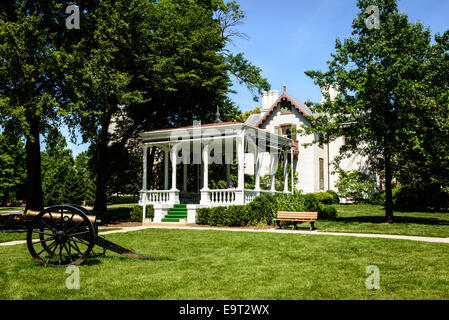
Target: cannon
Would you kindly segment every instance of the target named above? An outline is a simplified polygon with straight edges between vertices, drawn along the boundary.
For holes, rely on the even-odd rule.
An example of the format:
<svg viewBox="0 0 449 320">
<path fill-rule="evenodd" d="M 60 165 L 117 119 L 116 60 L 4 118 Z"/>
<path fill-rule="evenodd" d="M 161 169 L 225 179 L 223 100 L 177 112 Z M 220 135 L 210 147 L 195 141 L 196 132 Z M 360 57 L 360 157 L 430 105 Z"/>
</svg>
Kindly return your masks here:
<svg viewBox="0 0 449 320">
<path fill-rule="evenodd" d="M 133 251 L 120 246 L 98 235 L 98 227 L 96 217 L 90 213 L 87 209 L 76 205 L 56 205 L 39 212 L 35 211 L 27 211 L 24 216 L 32 218 L 27 231 L 27 246 L 30 253 L 34 260 L 40 264 L 45 266 L 56 267 L 65 267 L 71 265 L 79 265 L 83 263 L 92 251 L 95 245 L 104 249 L 103 253 L 109 250 L 132 259 L 149 260 L 161 260 L 157 258 L 149 257 L 138 254 Z"/>
</svg>

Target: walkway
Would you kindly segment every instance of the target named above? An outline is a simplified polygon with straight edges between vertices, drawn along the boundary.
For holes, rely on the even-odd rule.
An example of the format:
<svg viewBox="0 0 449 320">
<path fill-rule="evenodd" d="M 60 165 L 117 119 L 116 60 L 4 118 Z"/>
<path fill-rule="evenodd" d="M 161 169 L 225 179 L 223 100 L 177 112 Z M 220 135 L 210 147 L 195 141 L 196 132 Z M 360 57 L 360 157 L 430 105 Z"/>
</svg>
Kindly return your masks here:
<svg viewBox="0 0 449 320">
<path fill-rule="evenodd" d="M 101 235 L 106 235 L 118 233 L 123 233 L 143 230 L 148 229 L 164 229 L 187 230 L 194 230 L 198 231 L 205 230 L 219 231 L 242 232 L 272 233 L 279 234 L 290 234 L 313 235 L 336 236 L 367 238 L 375 238 L 388 239 L 403 240 L 423 242 L 434 243 L 442 243 L 449 244 L 449 238 L 428 237 L 416 236 L 395 235 L 381 234 L 372 234 L 350 233 L 323 232 L 317 231 L 282 230 L 269 229 L 267 230 L 255 229 L 231 228 L 198 227 L 186 226 L 177 226 L 169 225 L 171 226 L 156 225 L 154 226 L 125 227 L 120 230 L 116 230 L 101 232 Z M 20 241 L 15 241 L 0 243 L 0 246 L 8 246 L 21 244 L 25 244 L 26 240 L 18 240 Z"/>
</svg>

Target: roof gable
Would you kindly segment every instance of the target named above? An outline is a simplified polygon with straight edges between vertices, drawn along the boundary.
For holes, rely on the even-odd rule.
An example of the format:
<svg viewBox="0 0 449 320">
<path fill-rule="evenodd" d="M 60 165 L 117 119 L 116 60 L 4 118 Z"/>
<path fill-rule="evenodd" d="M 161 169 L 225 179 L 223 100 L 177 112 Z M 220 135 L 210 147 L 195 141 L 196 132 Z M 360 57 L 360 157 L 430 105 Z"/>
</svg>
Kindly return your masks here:
<svg viewBox="0 0 449 320">
<path fill-rule="evenodd" d="M 286 102 L 290 102 L 291 105 L 301 113 L 305 116 L 313 116 L 314 114 L 307 105 L 306 105 L 301 101 L 287 94 L 285 85 L 284 84 L 284 89 L 282 95 L 278 98 L 267 112 L 260 118 L 255 126 L 260 127 L 269 116 L 275 110 L 279 103 L 286 101 Z"/>
</svg>

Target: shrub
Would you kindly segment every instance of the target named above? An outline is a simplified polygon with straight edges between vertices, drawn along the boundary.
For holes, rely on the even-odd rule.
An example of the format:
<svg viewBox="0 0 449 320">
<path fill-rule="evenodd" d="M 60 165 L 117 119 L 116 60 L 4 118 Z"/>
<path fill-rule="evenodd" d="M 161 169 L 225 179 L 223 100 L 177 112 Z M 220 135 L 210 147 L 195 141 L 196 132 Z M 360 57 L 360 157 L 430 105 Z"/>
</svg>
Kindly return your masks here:
<svg viewBox="0 0 449 320">
<path fill-rule="evenodd" d="M 417 191 L 410 187 L 406 186 L 399 186 L 392 189 L 393 203 L 394 210 L 412 211 L 417 210 L 425 210 L 428 203 L 428 199 Z"/>
<path fill-rule="evenodd" d="M 336 219 L 337 215 L 337 212 L 335 208 L 331 206 L 323 204 L 319 204 L 318 215 L 318 219 L 321 220 L 331 220 Z"/>
<path fill-rule="evenodd" d="M 385 193 L 378 192 L 374 192 L 370 194 L 369 198 L 368 203 L 372 205 L 385 205 Z"/>
<path fill-rule="evenodd" d="M 224 226 L 237 226 L 241 227 L 246 226 L 250 224 L 252 224 L 251 217 L 249 213 L 250 211 L 249 206 L 231 206 L 226 208 L 225 208 L 222 213 L 223 213 L 222 224 Z"/>
<path fill-rule="evenodd" d="M 305 196 L 300 194 L 278 194 L 275 196 L 276 204 L 276 210 L 279 211 L 304 211 L 305 201 Z"/>
<path fill-rule="evenodd" d="M 327 190 L 329 191 L 325 191 L 333 197 L 332 204 L 338 204 L 340 203 L 340 199 L 338 195 L 335 191 L 331 190 Z"/>
<path fill-rule="evenodd" d="M 211 209 L 207 208 L 201 208 L 197 210 L 196 223 L 202 225 L 207 225 L 209 222 L 209 220 Z"/>
<path fill-rule="evenodd" d="M 108 199 L 108 204 L 129 204 L 138 203 L 139 201 L 139 196 L 109 196 Z"/>
<path fill-rule="evenodd" d="M 134 222 L 141 222 L 142 220 L 142 213 L 143 207 L 138 205 L 134 206 L 133 206 L 130 212 L 130 220 Z M 154 209 L 152 205 L 147 205 L 146 210 L 146 218 L 154 219 Z"/>
<path fill-rule="evenodd" d="M 325 204 L 332 204 L 334 199 L 332 195 L 330 193 L 326 192 L 321 192 L 317 193 L 311 193 L 311 195 L 312 195 L 316 198 L 318 202 Z"/>
<path fill-rule="evenodd" d="M 234 206 L 226 207 L 206 208 L 198 209 L 196 222 L 201 225 L 242 227 L 245 226 L 255 226 L 261 223 L 265 223 L 271 225 L 278 211 L 311 212 L 319 212 L 319 219 L 335 219 L 337 215 L 335 208 L 325 204 L 319 203 L 316 196 L 312 194 L 303 195 L 298 193 L 293 195 L 289 194 L 263 195 L 258 197 L 252 202 L 245 206 Z"/>
<path fill-rule="evenodd" d="M 277 204 L 276 200 L 273 196 L 269 195 L 263 195 L 258 197 L 254 201 L 249 204 L 248 214 L 250 217 L 249 221 L 253 224 L 262 223 L 266 223 L 271 226 L 273 218 L 276 216 L 277 210 Z"/>
</svg>

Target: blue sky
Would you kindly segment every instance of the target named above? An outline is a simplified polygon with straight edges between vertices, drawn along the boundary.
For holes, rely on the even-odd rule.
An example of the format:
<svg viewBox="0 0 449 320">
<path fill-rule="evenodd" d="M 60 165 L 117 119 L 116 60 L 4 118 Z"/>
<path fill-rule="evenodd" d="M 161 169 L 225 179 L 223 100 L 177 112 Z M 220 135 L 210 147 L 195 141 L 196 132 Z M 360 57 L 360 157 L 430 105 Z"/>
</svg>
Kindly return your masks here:
<svg viewBox="0 0 449 320">
<path fill-rule="evenodd" d="M 352 20 L 358 15 L 357 0 L 350 0 L 237 0 L 247 17 L 244 24 L 240 26 L 239 30 L 248 36 L 250 40 L 238 39 L 228 48 L 235 52 L 244 52 L 248 59 L 263 70 L 263 76 L 267 78 L 273 89 L 282 92 L 282 84 L 286 84 L 288 93 L 303 101 L 308 100 L 319 102 L 321 98 L 320 89 L 303 73 L 307 70 L 325 70 L 327 61 L 333 51 L 336 38 L 344 38 L 350 36 Z M 449 0 L 401 0 L 399 4 L 400 11 L 408 14 L 411 21 L 416 22 L 420 20 L 435 33 L 449 29 Z M 242 110 L 252 110 L 260 104 L 253 101 L 250 92 L 245 88 L 235 83 L 234 88 L 238 93 L 230 96 Z"/>
<path fill-rule="evenodd" d="M 333 51 L 336 38 L 344 38 L 350 36 L 352 20 L 358 13 L 357 0 L 237 0 L 246 15 L 245 23 L 239 26 L 239 30 L 247 35 L 249 39 L 235 39 L 233 45 L 228 46 L 230 50 L 236 53 L 243 52 L 250 61 L 263 70 L 262 75 L 267 78 L 273 89 L 282 90 L 282 84 L 286 84 L 288 93 L 303 101 L 309 100 L 317 102 L 321 99 L 320 89 L 303 73 L 307 70 L 325 70 L 327 61 Z M 425 25 L 430 27 L 433 33 L 443 32 L 449 28 L 448 18 L 449 8 L 449 0 L 401 0 L 400 5 L 400 11 L 407 13 L 411 21 L 422 21 Z M 253 109 L 261 104 L 253 101 L 250 92 L 244 87 L 236 83 L 233 88 L 238 94 L 231 94 L 231 98 L 244 111 Z M 75 145 L 68 143 L 75 155 L 87 149 L 87 145 Z"/>
</svg>

